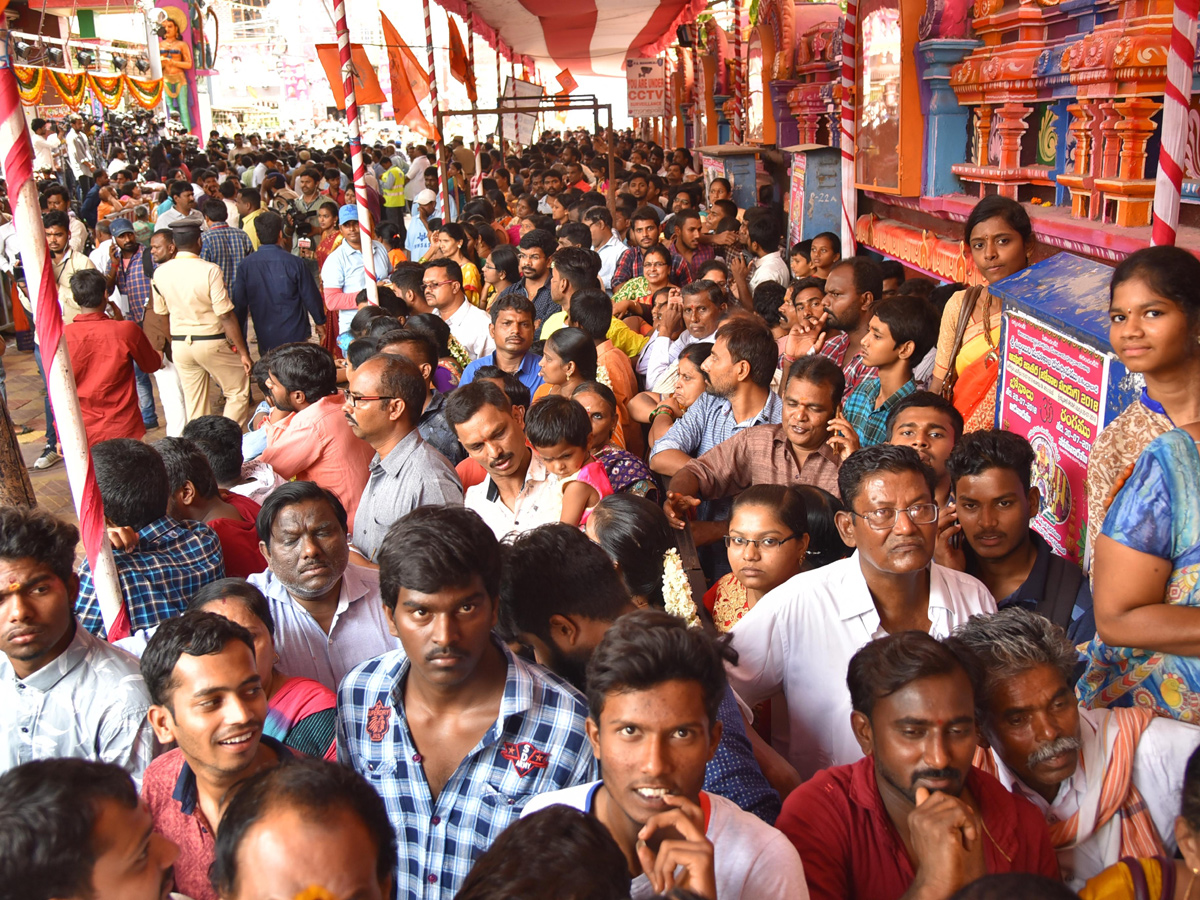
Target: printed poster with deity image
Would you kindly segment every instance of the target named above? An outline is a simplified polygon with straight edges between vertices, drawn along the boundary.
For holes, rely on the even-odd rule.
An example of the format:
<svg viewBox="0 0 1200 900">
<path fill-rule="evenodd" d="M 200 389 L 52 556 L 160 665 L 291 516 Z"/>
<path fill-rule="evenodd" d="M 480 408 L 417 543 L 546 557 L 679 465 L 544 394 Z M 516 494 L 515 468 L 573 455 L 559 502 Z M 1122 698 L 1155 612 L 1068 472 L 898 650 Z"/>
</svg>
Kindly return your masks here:
<svg viewBox="0 0 1200 900">
<path fill-rule="evenodd" d="M 1102 428 L 1108 374 L 1105 357 L 1033 319 L 1008 312 L 1004 342 L 1005 362 L 999 400 L 999 427 L 1028 438 L 1035 452 L 1033 483 L 1041 495 L 1041 509 L 1033 528 L 1047 540 L 1053 552 L 1080 563 L 1086 540 L 1086 504 L 1085 481 L 1089 451 Z"/>
</svg>

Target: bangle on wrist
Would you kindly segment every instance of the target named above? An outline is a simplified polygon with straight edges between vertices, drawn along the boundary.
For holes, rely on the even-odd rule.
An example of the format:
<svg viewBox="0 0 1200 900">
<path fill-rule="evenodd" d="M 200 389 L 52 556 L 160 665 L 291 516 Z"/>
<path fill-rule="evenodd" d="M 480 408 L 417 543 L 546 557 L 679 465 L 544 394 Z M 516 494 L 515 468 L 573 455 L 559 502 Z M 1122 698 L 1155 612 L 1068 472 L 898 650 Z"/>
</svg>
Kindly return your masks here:
<svg viewBox="0 0 1200 900">
<path fill-rule="evenodd" d="M 677 420 L 678 418 L 675 414 L 673 409 L 668 406 L 659 406 L 654 409 L 649 416 L 649 421 L 652 423 L 657 416 L 664 415 L 669 415 L 673 420 Z"/>
</svg>

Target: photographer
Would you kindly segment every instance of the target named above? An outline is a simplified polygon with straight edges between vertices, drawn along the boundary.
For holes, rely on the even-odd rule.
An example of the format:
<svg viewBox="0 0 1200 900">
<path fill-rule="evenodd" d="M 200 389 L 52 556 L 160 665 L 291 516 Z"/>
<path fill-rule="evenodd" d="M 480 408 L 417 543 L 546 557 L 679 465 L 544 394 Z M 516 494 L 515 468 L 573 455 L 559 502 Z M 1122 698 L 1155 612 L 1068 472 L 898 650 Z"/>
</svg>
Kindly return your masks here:
<svg viewBox="0 0 1200 900">
<path fill-rule="evenodd" d="M 307 167 L 300 171 L 298 181 L 301 195 L 291 202 L 291 208 L 288 217 L 288 232 L 293 238 L 293 254 L 302 255 L 307 251 L 309 256 L 313 255 L 313 236 L 318 229 L 316 220 L 319 207 L 329 199 L 319 192 L 321 173 L 317 168 Z"/>
</svg>

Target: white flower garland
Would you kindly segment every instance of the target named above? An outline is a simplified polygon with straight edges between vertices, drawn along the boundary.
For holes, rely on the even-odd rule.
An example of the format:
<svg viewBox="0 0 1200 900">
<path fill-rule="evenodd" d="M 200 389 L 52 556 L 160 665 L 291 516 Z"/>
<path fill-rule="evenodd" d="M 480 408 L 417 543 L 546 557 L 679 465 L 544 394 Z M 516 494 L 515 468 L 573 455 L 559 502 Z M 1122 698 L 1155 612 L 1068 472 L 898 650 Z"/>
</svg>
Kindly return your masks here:
<svg viewBox="0 0 1200 900">
<path fill-rule="evenodd" d="M 663 563 L 662 590 L 664 599 L 665 611 L 684 620 L 688 627 L 695 628 L 701 625 L 696 606 L 692 598 L 691 585 L 683 568 L 681 558 L 677 549 L 671 548 L 664 554 Z"/>
</svg>

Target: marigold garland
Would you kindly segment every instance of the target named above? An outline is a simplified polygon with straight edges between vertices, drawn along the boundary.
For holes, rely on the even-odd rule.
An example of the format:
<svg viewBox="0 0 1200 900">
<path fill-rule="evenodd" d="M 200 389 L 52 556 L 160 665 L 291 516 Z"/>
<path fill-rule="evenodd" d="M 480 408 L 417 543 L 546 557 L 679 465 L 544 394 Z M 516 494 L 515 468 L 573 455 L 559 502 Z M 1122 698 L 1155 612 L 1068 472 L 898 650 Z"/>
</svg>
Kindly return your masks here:
<svg viewBox="0 0 1200 900">
<path fill-rule="evenodd" d="M 131 97 L 136 104 L 146 109 L 154 109 L 161 103 L 164 83 L 162 79 L 154 80 L 147 80 L 135 79 L 125 74 L 123 78 Z"/>
<path fill-rule="evenodd" d="M 102 106 L 110 110 L 118 107 L 124 94 L 125 86 L 124 77 L 120 75 L 110 76 L 100 76 L 89 72 L 87 75 L 88 85 Z"/>
<path fill-rule="evenodd" d="M 87 84 L 85 73 L 74 74 L 52 70 L 47 70 L 53 84 L 58 91 L 66 105 L 72 109 L 78 109 L 85 100 Z"/>
<path fill-rule="evenodd" d="M 13 67 L 18 85 L 18 91 L 21 101 L 27 105 L 33 105 L 39 102 L 44 92 L 45 84 L 45 69 L 41 67 L 27 67 L 18 65 Z"/>
</svg>

